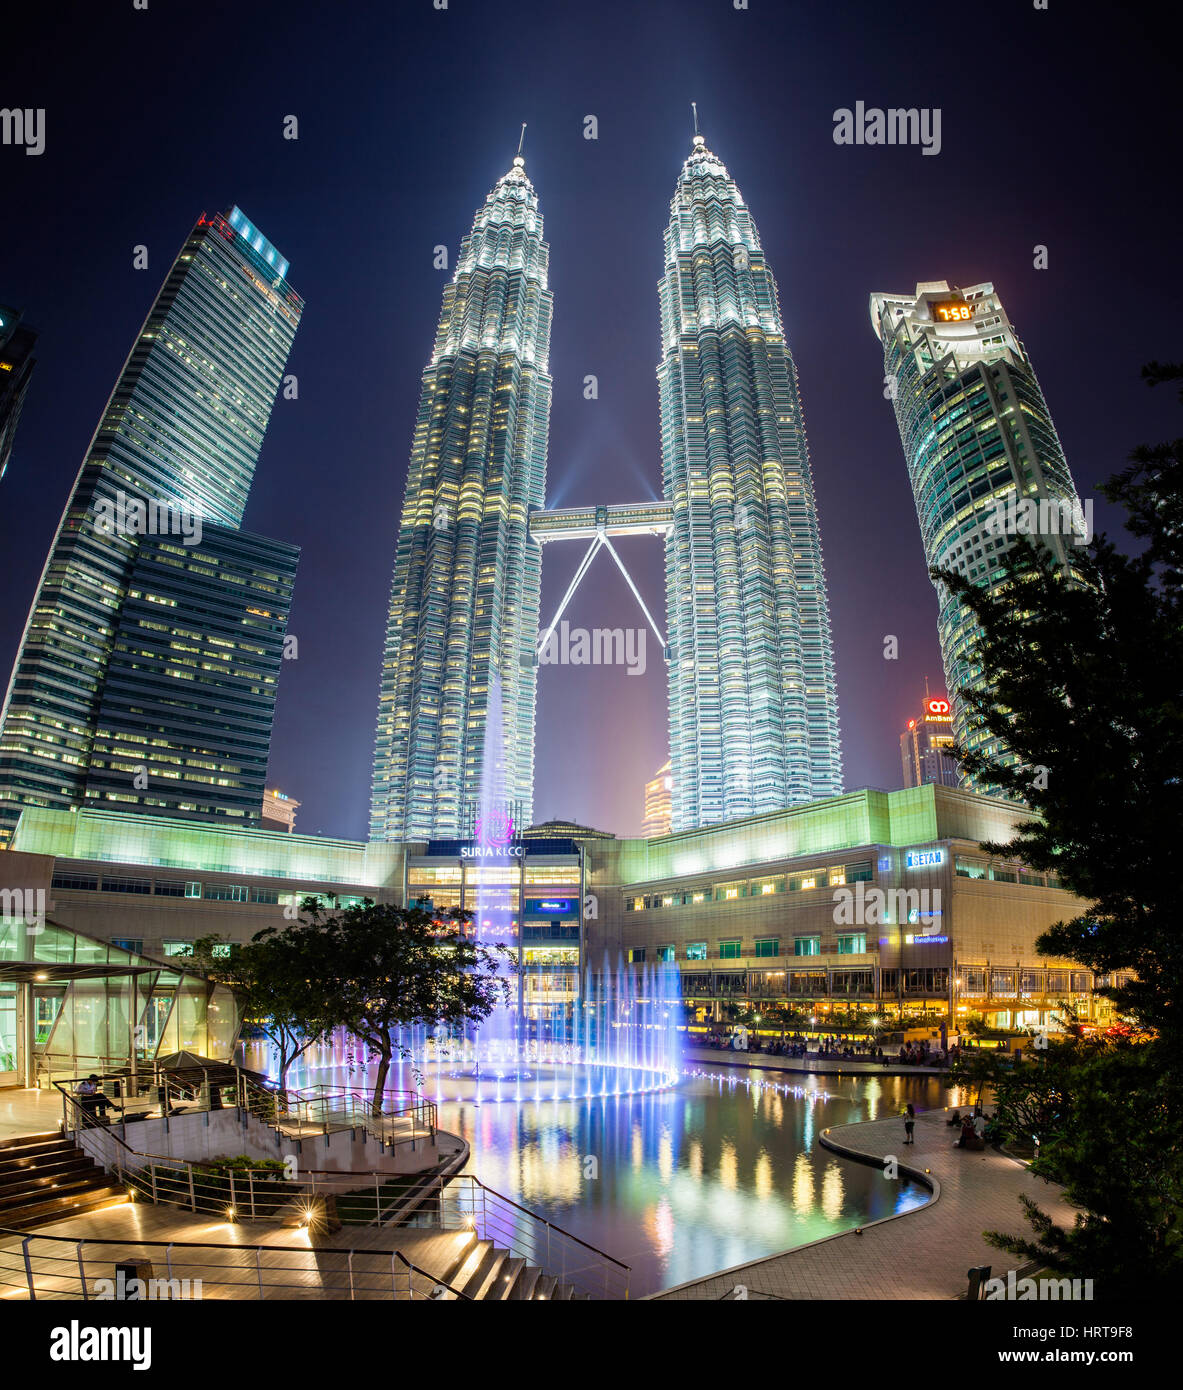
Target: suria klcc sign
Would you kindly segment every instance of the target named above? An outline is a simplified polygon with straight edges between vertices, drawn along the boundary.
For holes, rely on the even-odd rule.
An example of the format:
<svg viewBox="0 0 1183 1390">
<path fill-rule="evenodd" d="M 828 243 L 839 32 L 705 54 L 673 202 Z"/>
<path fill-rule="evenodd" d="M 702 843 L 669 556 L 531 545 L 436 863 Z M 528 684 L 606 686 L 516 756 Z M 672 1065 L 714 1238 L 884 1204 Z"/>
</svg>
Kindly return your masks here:
<svg viewBox="0 0 1183 1390">
<path fill-rule="evenodd" d="M 523 845 L 512 843 L 514 824 L 512 815 L 506 810 L 491 808 L 477 813 L 475 824 L 475 844 L 460 847 L 460 858 L 499 861 L 518 859 L 523 857 Z"/>
</svg>

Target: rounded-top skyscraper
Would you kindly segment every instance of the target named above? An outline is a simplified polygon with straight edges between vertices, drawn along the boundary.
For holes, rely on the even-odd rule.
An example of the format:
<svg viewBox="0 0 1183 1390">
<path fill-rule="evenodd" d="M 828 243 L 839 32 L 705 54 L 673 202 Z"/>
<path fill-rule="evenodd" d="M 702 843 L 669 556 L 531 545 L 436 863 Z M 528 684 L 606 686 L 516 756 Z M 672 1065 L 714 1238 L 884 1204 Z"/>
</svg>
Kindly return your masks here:
<svg viewBox="0 0 1183 1390">
<path fill-rule="evenodd" d="M 658 368 L 665 495 L 675 517 L 665 545 L 670 648 L 669 710 L 674 830 L 752 815 L 839 794 L 843 789 L 833 649 L 817 512 L 795 365 L 785 340 L 775 283 L 748 207 L 724 165 L 697 133 L 673 195 L 660 286 L 662 357 Z"/>
<path fill-rule="evenodd" d="M 434 349 L 425 370 L 397 544 L 382 670 L 372 795 L 371 836 L 386 841 L 468 834 L 484 782 L 485 724 L 493 682 L 499 678 L 504 716 L 504 791 L 523 824 L 532 817 L 533 751 L 541 557 L 528 531 L 529 510 L 543 505 L 551 387 L 547 366 L 553 305 L 547 284 L 548 250 L 535 192 L 520 154 L 489 194 L 462 243 L 453 277 L 445 289 Z"/>
</svg>

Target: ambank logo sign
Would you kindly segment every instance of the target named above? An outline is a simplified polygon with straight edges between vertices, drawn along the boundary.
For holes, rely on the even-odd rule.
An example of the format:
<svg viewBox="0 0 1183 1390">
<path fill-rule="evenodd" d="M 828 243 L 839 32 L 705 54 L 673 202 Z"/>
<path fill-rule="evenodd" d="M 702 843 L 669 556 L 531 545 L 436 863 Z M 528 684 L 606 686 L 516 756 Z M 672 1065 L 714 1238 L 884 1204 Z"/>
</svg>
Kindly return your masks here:
<svg viewBox="0 0 1183 1390">
<path fill-rule="evenodd" d="M 907 869 L 937 867 L 943 865 L 945 861 L 945 851 L 941 849 L 906 851 L 905 864 Z"/>
</svg>

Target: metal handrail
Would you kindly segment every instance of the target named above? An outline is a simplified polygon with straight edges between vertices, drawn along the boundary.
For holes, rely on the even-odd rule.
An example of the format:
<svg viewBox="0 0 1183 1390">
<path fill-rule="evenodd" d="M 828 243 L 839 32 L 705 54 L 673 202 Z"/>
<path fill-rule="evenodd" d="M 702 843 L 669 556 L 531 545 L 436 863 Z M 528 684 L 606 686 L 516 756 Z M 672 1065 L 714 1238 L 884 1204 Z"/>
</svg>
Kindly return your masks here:
<svg viewBox="0 0 1183 1390">
<path fill-rule="evenodd" d="M 412 1143 L 422 1128 L 430 1139 L 438 1127 L 438 1111 L 436 1103 L 410 1091 L 383 1091 L 384 1108 L 379 1114 L 373 1114 L 371 1097 L 343 1087 L 318 1086 L 302 1089 L 264 1087 L 240 1072 L 240 1104 L 255 1113 L 250 1101 L 255 1099 L 267 1113 L 261 1117 L 278 1128 L 285 1116 L 289 1123 L 318 1126 L 324 1134 L 340 1129 L 364 1129 L 382 1142 L 395 1145 L 408 1139 L 396 1137 L 392 1127 L 395 1122 L 410 1118 Z"/>
<path fill-rule="evenodd" d="M 390 1091 L 382 1093 L 386 1109 L 378 1116 L 371 1114 L 370 1098 L 345 1088 L 317 1087 L 304 1091 L 265 1088 L 235 1067 L 234 1104 L 279 1130 L 286 1123 L 311 1127 L 326 1135 L 340 1129 L 362 1129 L 393 1149 L 409 1142 L 413 1148 L 420 1139 L 433 1140 L 438 1126 L 437 1105 L 414 1092 Z M 176 1081 L 161 1073 L 131 1079 L 126 1073 L 101 1075 L 100 1083 L 118 1083 L 120 1095 L 101 1094 L 101 1108 L 116 1110 L 126 1138 L 128 1101 L 155 1092 L 161 1107 L 161 1115 L 147 1118 L 168 1118 L 177 1111 L 201 1111 L 213 1109 L 213 1091 L 229 1090 L 229 1084 L 211 1088 L 208 1069 L 201 1069 L 201 1084 Z M 83 1078 L 77 1077 L 50 1083 L 63 1097 L 63 1128 L 68 1129 L 111 1129 L 90 1113 L 84 1099 L 72 1090 Z M 70 1125 L 68 1104 L 72 1104 L 80 1124 Z M 409 1120 L 409 1133 L 398 1133 L 398 1125 Z M 340 1112 L 334 1113 L 334 1103 L 340 1103 Z"/>
<path fill-rule="evenodd" d="M 190 1210 L 215 1214 L 227 1208 L 225 1200 L 207 1200 L 200 1191 L 212 1179 L 224 1178 L 229 1186 L 231 1208 L 239 1208 L 234 1179 L 243 1181 L 251 1219 L 261 1219 L 255 1199 L 256 1182 L 266 1191 L 281 1180 L 288 1184 L 284 1206 L 303 1197 L 314 1201 L 318 1196 L 349 1197 L 363 1202 L 369 1196 L 355 1190 L 359 1184 L 373 1182 L 373 1224 L 381 1224 L 383 1213 L 395 1206 L 392 1198 L 382 1196 L 381 1189 L 403 1175 L 387 1170 L 327 1170 L 303 1168 L 292 1179 L 284 1178 L 273 1168 L 220 1168 L 210 1162 L 137 1150 L 108 1125 L 87 1114 L 80 1098 L 62 1089 L 65 1129 L 111 1139 L 124 1152 L 102 1153 L 101 1162 L 133 1194 L 140 1193 L 154 1203 L 182 1196 Z M 160 1174 L 158 1168 L 186 1174 L 180 1181 Z M 70 1108 L 76 1112 L 73 1125 L 70 1121 Z"/>
<path fill-rule="evenodd" d="M 582 1291 L 627 1299 L 632 1269 L 622 1261 L 491 1188 L 469 1173 L 439 1178 L 434 1186 L 438 1205 L 435 1211 L 419 1209 L 411 1224 L 438 1225 L 440 1229 L 458 1229 L 469 1225 L 483 1238 L 507 1246 L 514 1255 L 520 1255 Z M 449 1185 L 454 1183 L 461 1192 L 452 1194 L 457 1219 L 449 1220 L 447 1194 Z M 567 1262 L 572 1246 L 578 1247 L 584 1262 L 568 1268 Z M 588 1274 L 599 1274 L 599 1278 L 587 1279 Z M 515 1213 L 527 1220 L 514 1220 Z M 555 1270 L 556 1256 L 560 1267 Z"/>
<path fill-rule="evenodd" d="M 437 1225 L 442 1229 L 482 1228 L 500 1238 L 499 1242 L 553 1274 L 553 1244 L 564 1263 L 558 1276 L 568 1282 L 599 1264 L 604 1294 L 623 1283 L 622 1297 L 627 1298 L 631 1270 L 629 1265 L 484 1184 L 473 1174 L 438 1175 L 420 1191 L 420 1203 L 411 1223 Z M 75 1106 L 81 1122 L 70 1128 L 109 1134 L 129 1157 L 114 1154 L 104 1165 L 130 1190 L 158 1202 L 163 1191 L 194 1211 L 212 1214 L 228 1209 L 223 1193 L 213 1200 L 200 1192 L 213 1179 L 224 1177 L 229 1187 L 229 1207 L 238 1210 L 236 1179 L 244 1180 L 252 1220 L 279 1219 L 277 1211 L 259 1216 L 256 1200 L 256 1177 L 265 1190 L 280 1180 L 274 1169 L 227 1168 L 220 1173 L 207 1162 L 137 1152 L 109 1127 L 85 1115 L 79 1099 L 54 1082 L 63 1095 L 64 1107 Z M 374 1181 L 372 1224 L 382 1224 L 384 1214 L 395 1204 L 379 1195 L 383 1186 L 403 1176 L 392 1172 L 305 1169 L 289 1180 L 280 1210 L 302 1199 L 311 1203 L 321 1196 L 364 1198 L 347 1185 L 362 1179 Z M 275 1112 L 265 1121 L 279 1131 L 279 1105 L 284 1093 L 263 1087 L 239 1071 L 236 1080 L 236 1102 L 254 1114 L 250 1101 L 264 1099 Z M 459 1217 L 466 1197 L 469 1205 L 468 1220 L 448 1225 L 446 1195 L 451 1195 Z M 567 1272 L 566 1261 L 571 1246 L 577 1247 L 593 1260 Z M 159 1166 L 186 1174 L 183 1179 L 160 1178 Z M 419 1101 L 405 1111 L 429 1107 L 434 1135 L 434 1102 Z M 358 1093 L 340 1090 L 339 1098 L 351 1101 L 362 1099 Z M 429 1210 L 433 1198 L 439 1204 L 437 1213 Z M 515 1225 L 507 1210 L 522 1218 Z M 457 1190 L 447 1194 L 453 1182 Z"/>
<path fill-rule="evenodd" d="M 291 1254 L 309 1253 L 318 1256 L 342 1256 L 350 1273 L 350 1299 L 355 1300 L 352 1273 L 353 1262 L 359 1254 L 370 1260 L 379 1260 L 388 1252 L 369 1250 L 360 1252 L 351 1248 L 318 1246 L 306 1252 L 283 1246 L 252 1243 L 221 1245 L 205 1242 L 135 1240 L 44 1235 L 0 1225 L 0 1238 L 14 1237 L 20 1240 L 21 1257 L 30 1301 L 36 1301 L 37 1293 L 29 1246 L 32 1241 L 47 1241 L 74 1247 L 74 1255 L 67 1260 L 80 1282 L 82 1299 L 89 1300 L 83 1255 L 83 1246 L 116 1247 L 122 1256 L 131 1247 L 149 1252 L 162 1250 L 170 1281 L 172 1277 L 172 1252 L 176 1250 L 211 1250 L 255 1253 L 259 1278 L 258 1282 L 259 1294 L 263 1297 L 263 1269 L 259 1256 L 264 1252 Z M 396 1262 L 408 1272 L 408 1299 L 414 1301 L 416 1291 L 410 1277 L 414 1273 L 433 1285 L 433 1294 L 442 1288 L 458 1300 L 473 1301 L 471 1296 L 417 1264 L 398 1249 L 389 1252 L 392 1272 Z M 392 1292 L 392 1299 L 397 1302 L 397 1292 Z M 5 1248 L 0 1245 L 0 1258 Z"/>
<path fill-rule="evenodd" d="M 595 1255 L 615 1265 L 627 1273 L 631 1273 L 631 1267 L 571 1232 L 555 1225 L 536 1213 L 522 1206 L 511 1198 L 490 1188 L 473 1174 L 458 1174 L 447 1181 L 454 1182 L 467 1182 L 480 1188 L 486 1193 L 493 1196 L 503 1203 L 514 1208 L 534 1221 L 542 1223 L 565 1238 L 582 1246 Z"/>
</svg>

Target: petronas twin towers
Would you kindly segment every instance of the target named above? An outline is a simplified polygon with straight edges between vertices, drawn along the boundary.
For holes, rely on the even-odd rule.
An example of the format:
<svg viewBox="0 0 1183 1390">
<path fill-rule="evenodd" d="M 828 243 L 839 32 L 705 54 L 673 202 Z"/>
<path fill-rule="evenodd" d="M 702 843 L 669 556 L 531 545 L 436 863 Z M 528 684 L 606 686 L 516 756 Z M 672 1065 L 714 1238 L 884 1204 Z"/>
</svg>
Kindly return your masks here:
<svg viewBox="0 0 1183 1390">
<path fill-rule="evenodd" d="M 547 368 L 553 303 L 547 284 L 548 254 L 537 197 L 519 155 L 479 209 L 445 292 L 435 345 L 424 375 L 396 553 L 382 672 L 370 834 L 377 840 L 414 840 L 467 835 L 487 788 L 494 783 L 521 823 L 532 819 L 533 754 L 543 538 L 651 531 L 665 536 L 673 829 L 688 829 L 840 794 L 842 779 L 833 654 L 817 514 L 795 368 L 784 335 L 774 281 L 744 198 L 721 162 L 696 135 L 672 199 L 660 290 L 661 359 L 658 367 L 664 502 L 639 508 L 607 506 L 560 514 L 543 512 L 551 381 Z M 500 708 L 502 766 L 484 766 L 499 741 L 485 733 Z"/>
</svg>

